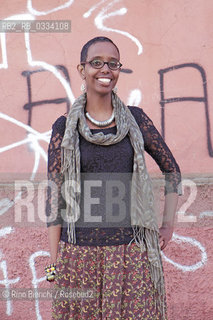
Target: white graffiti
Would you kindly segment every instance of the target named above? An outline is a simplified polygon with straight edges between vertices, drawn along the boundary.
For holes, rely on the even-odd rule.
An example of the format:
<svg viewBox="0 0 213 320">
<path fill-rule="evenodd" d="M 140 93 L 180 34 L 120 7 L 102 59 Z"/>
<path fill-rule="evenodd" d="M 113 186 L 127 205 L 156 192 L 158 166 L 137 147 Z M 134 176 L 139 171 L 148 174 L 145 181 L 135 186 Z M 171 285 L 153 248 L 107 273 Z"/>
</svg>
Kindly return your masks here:
<svg viewBox="0 0 213 320">
<path fill-rule="evenodd" d="M 28 64 L 33 67 L 41 67 L 49 71 L 54 74 L 54 75 L 61 83 L 65 90 L 68 97 L 72 103 L 74 102 L 75 98 L 71 89 L 70 85 L 67 81 L 61 74 L 56 67 L 47 63 L 43 61 L 37 61 L 33 60 L 32 55 L 30 44 L 30 34 L 26 32 L 25 35 L 25 41 L 27 56 Z"/>
<path fill-rule="evenodd" d="M 102 0 L 97 4 L 96 4 L 93 6 L 85 13 L 83 15 L 84 18 L 87 18 L 91 15 L 93 11 L 97 9 L 100 5 L 109 0 Z"/>
<path fill-rule="evenodd" d="M 179 244 L 184 243 L 184 244 L 187 243 L 199 249 L 201 253 L 201 260 L 196 263 L 192 265 L 183 265 L 179 263 L 175 262 L 172 259 L 168 258 L 162 251 L 162 255 L 165 260 L 173 265 L 178 269 L 183 271 L 184 272 L 192 272 L 202 267 L 206 264 L 207 260 L 207 254 L 205 249 L 201 244 L 200 242 L 190 237 L 187 237 L 179 235 L 174 233 L 172 238 L 172 242 L 173 241 Z"/>
<path fill-rule="evenodd" d="M 0 200 L 0 216 L 4 214 L 4 213 L 8 211 L 8 209 L 12 207 L 14 205 L 14 201 L 9 199 L 10 198 L 4 198 Z M 0 234 L 1 236 L 1 232 Z"/>
<path fill-rule="evenodd" d="M 34 166 L 32 173 L 31 179 L 33 180 L 37 171 L 40 161 L 41 156 L 47 162 L 47 156 L 45 152 L 39 143 L 39 140 L 46 141 L 48 144 L 50 137 L 51 131 L 46 132 L 42 134 L 38 132 L 30 127 L 19 121 L 0 112 L 0 118 L 11 122 L 27 130 L 28 134 L 27 138 L 4 147 L 0 148 L 0 153 L 25 144 L 29 144 L 31 148 L 35 153 Z M 41 61 L 33 61 L 32 54 L 30 44 L 30 34 L 26 32 L 25 35 L 25 43 L 27 56 L 27 60 L 29 65 L 35 67 L 35 66 L 44 68 L 44 69 L 49 71 L 54 74 L 54 75 L 60 82 L 64 88 L 68 97 L 73 104 L 75 98 L 72 92 L 70 85 L 57 69 L 56 67 L 45 62 Z M 5 32 L 3 35 L 1 32 L 1 36 L 2 58 L 3 62 L 0 66 L 2 68 L 8 68 L 7 57 L 6 43 L 6 39 Z M 11 16 L 3 20 L 33 20 L 34 18 L 31 14 L 21 14 L 17 15 Z"/>
<path fill-rule="evenodd" d="M 14 230 L 12 227 L 5 227 L 1 229 L 0 230 L 0 237 L 5 237 L 9 234 L 15 231 Z M 0 259 L 1 259 L 3 258 L 3 254 L 0 250 Z"/>
<path fill-rule="evenodd" d="M 11 227 L 7 227 L 0 229 L 0 237 L 4 237 L 13 232 L 14 232 L 14 229 Z"/>
<path fill-rule="evenodd" d="M 127 105 L 132 106 L 139 106 L 142 100 L 142 95 L 141 90 L 137 89 L 135 89 L 131 91 L 128 97 Z"/>
<path fill-rule="evenodd" d="M 45 161 L 47 161 L 47 156 L 45 152 L 41 146 L 40 146 L 38 141 L 44 141 L 48 143 L 50 139 L 51 130 L 44 133 L 40 133 L 31 127 L 21 122 L 16 119 L 9 116 L 1 112 L 0 113 L 0 118 L 12 123 L 24 129 L 28 132 L 28 137 L 22 140 L 11 144 L 0 148 L 0 153 L 13 149 L 20 146 L 24 144 L 29 144 L 35 154 L 34 166 L 32 170 L 31 180 L 33 180 L 38 169 L 40 157 L 42 156 Z"/>
<path fill-rule="evenodd" d="M 9 145 L 0 148 L 0 153 L 20 146 L 24 144 L 28 144 L 34 152 L 35 156 L 31 179 L 33 180 L 37 171 L 40 161 L 41 156 L 47 162 L 47 156 L 43 148 L 39 145 L 39 139 L 48 143 L 50 138 L 51 131 L 46 132 L 42 134 L 21 122 L 11 117 L 10 117 L 3 113 L 0 113 L 0 118 L 1 118 L 27 130 L 28 134 L 27 138 Z M 63 86 L 70 101 L 73 102 L 75 99 L 69 84 L 56 68 L 56 67 L 42 61 L 33 61 L 32 54 L 30 46 L 30 37 L 29 33 L 25 33 L 25 43 L 27 55 L 28 64 L 33 67 L 36 66 L 41 67 L 53 73 Z M 1 34 L 1 38 L 2 56 L 3 62 L 0 66 L 2 68 L 8 68 L 7 57 L 6 42 L 6 38 L 5 34 Z M 16 15 L 8 17 L 3 20 L 33 20 L 34 18 L 31 14 L 21 14 L 20 15 Z"/>
<path fill-rule="evenodd" d="M 0 270 L 1 268 L 3 275 L 3 279 L 5 280 L 0 280 L 0 285 L 6 286 L 5 287 L 5 293 L 8 297 L 6 303 L 6 313 L 7 315 L 11 315 L 13 311 L 12 306 L 12 304 L 10 296 L 10 286 L 13 284 L 17 283 L 20 279 L 20 277 L 18 277 L 14 279 L 9 279 L 8 277 L 7 264 L 5 260 L 4 260 L 0 262 Z"/>
<path fill-rule="evenodd" d="M 48 257 L 50 256 L 49 252 L 43 251 L 37 251 L 31 255 L 29 259 L 29 263 L 32 273 L 33 278 L 32 279 L 32 284 L 35 291 L 35 307 L 37 320 L 42 320 L 39 307 L 39 301 L 37 291 L 38 293 L 38 284 L 46 280 L 46 277 L 37 278 L 36 270 L 35 265 L 35 259 L 38 257 L 44 256 Z"/>
<path fill-rule="evenodd" d="M 5 288 L 4 293 L 4 297 L 8 297 L 6 301 L 6 313 L 9 317 L 11 315 L 13 311 L 12 306 L 12 302 L 10 296 L 10 286 L 13 284 L 17 283 L 20 279 L 20 277 L 18 277 L 14 279 L 9 279 L 8 277 L 8 273 L 6 260 L 2 260 L 4 261 L 0 261 L 0 266 L 0 270 L 2 270 L 3 278 L 3 280 L 0 280 L 0 285 L 3 285 Z M 0 229 L 0 237 L 4 237 L 8 235 L 14 231 L 15 230 L 11 227 L 7 227 Z M 3 258 L 3 255 L 1 251 L 0 252 L 0 260 Z"/>
<path fill-rule="evenodd" d="M 6 37 L 5 33 L 0 33 L 0 41 L 2 52 L 2 63 L 0 65 L 0 69 L 7 69 L 8 67 L 7 57 L 6 44 Z"/>
<path fill-rule="evenodd" d="M 119 0 L 115 0 L 111 2 L 105 7 L 103 8 L 102 9 L 95 18 L 94 21 L 97 28 L 103 31 L 112 32 L 114 32 L 122 35 L 125 36 L 130 39 L 135 43 L 138 48 L 138 55 L 142 54 L 143 50 L 143 47 L 139 40 L 135 37 L 126 31 L 124 31 L 116 29 L 111 28 L 104 25 L 104 21 L 110 18 L 121 15 L 125 15 L 127 12 L 127 8 L 122 8 L 118 10 L 111 12 L 109 12 L 109 8 L 110 9 L 117 3 L 121 1 Z M 99 5 L 105 2 L 106 1 L 102 1 L 102 2 L 95 6 L 94 6 L 82 16 L 85 18 L 87 18 L 90 16 L 91 12 L 95 10 Z"/>
<path fill-rule="evenodd" d="M 6 40 L 6 33 L 4 32 L 2 33 L 0 33 L 0 42 L 2 50 L 2 63 L 0 65 L 0 69 L 7 69 L 8 67 L 7 53 Z M 32 15 L 28 14 L 18 14 L 20 15 L 16 15 L 8 17 L 4 19 L 5 21 L 16 20 L 34 20 L 34 17 Z"/>
<path fill-rule="evenodd" d="M 47 15 L 54 12 L 64 9 L 65 9 L 71 6 L 74 1 L 75 0 L 70 0 L 65 2 L 64 4 L 49 10 L 45 11 L 39 11 L 33 8 L 32 4 L 32 0 L 28 0 L 27 4 L 27 8 L 31 14 L 35 15 L 36 16 Z"/>
</svg>

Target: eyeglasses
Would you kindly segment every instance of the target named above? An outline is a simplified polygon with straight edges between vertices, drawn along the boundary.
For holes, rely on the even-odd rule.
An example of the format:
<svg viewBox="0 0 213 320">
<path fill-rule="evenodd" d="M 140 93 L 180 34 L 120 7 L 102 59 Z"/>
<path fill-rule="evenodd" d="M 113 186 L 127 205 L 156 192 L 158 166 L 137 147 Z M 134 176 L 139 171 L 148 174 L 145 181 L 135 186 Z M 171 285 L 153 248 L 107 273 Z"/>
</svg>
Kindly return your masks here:
<svg viewBox="0 0 213 320">
<path fill-rule="evenodd" d="M 82 65 L 85 64 L 89 63 L 92 67 L 96 69 L 101 69 L 106 63 L 108 67 L 112 70 L 117 70 L 121 68 L 122 64 L 120 62 L 116 60 L 112 60 L 108 62 L 104 62 L 103 60 L 99 59 L 92 59 L 94 60 L 83 62 L 81 62 Z"/>
</svg>

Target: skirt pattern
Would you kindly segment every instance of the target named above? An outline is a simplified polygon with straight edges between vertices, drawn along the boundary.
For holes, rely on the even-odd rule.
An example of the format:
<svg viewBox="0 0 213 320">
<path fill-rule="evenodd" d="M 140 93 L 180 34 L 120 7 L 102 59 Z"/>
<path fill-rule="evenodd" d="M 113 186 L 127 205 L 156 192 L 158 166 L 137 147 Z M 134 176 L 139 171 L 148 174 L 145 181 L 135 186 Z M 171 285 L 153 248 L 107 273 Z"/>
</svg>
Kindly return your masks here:
<svg viewBox="0 0 213 320">
<path fill-rule="evenodd" d="M 140 249 L 135 243 L 111 246 L 79 246 L 60 241 L 57 262 L 57 274 L 54 285 L 54 289 L 57 294 L 53 300 L 52 319 L 75 320 L 132 320 L 148 320 L 159 320 L 163 319 L 160 307 L 157 302 L 158 293 L 153 284 L 150 273 L 150 267 L 146 251 L 142 253 Z"/>
</svg>

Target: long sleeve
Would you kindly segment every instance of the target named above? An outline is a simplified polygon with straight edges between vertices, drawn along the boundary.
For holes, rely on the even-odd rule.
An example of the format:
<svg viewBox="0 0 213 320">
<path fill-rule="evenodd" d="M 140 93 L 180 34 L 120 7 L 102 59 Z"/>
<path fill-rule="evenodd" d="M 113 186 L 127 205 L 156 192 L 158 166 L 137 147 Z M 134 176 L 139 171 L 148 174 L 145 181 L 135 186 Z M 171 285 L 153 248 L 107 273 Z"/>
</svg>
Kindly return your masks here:
<svg viewBox="0 0 213 320">
<path fill-rule="evenodd" d="M 154 125 L 151 119 L 146 115 L 142 109 L 135 107 L 129 107 L 136 120 L 141 130 L 144 140 L 144 146 L 145 150 L 155 161 L 159 167 L 161 171 L 165 176 L 165 194 L 173 192 L 177 193 L 181 196 L 181 176 L 180 169 L 172 153 L 165 142 L 160 134 Z"/>
<path fill-rule="evenodd" d="M 65 200 L 63 198 L 61 194 L 61 189 L 63 182 L 63 176 L 61 173 L 61 143 L 63 138 L 65 127 L 66 117 L 62 116 L 57 119 L 52 128 L 52 133 L 48 149 L 48 185 L 46 206 L 47 226 L 62 224 L 63 220 L 61 216 L 61 210 L 66 208 Z"/>
</svg>

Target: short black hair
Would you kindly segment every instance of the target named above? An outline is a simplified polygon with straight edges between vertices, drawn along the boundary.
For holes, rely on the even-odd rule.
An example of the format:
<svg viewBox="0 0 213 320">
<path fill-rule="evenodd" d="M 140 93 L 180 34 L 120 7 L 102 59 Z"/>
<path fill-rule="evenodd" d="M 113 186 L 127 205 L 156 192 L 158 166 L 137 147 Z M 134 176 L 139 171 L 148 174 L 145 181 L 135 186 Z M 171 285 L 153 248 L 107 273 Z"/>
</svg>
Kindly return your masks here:
<svg viewBox="0 0 213 320">
<path fill-rule="evenodd" d="M 87 57 L 89 47 L 95 43 L 100 42 L 109 42 L 113 44 L 117 50 L 120 56 L 119 48 L 118 50 L 118 48 L 112 40 L 106 37 L 102 36 L 97 36 L 99 37 L 96 37 L 88 41 L 83 47 L 81 51 L 80 62 L 85 62 Z"/>
</svg>

